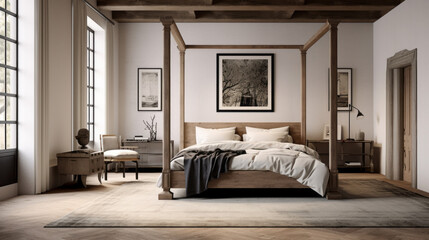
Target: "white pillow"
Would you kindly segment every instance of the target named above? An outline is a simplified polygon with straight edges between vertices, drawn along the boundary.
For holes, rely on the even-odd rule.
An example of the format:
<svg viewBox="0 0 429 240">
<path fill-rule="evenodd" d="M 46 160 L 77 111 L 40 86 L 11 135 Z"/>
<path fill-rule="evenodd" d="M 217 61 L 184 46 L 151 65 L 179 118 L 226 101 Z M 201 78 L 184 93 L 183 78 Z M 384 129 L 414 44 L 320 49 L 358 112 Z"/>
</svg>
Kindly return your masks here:
<svg viewBox="0 0 429 240">
<path fill-rule="evenodd" d="M 283 132 L 255 132 L 247 134 L 246 140 L 249 142 L 264 141 L 270 141 L 283 142 L 287 135 Z"/>
<path fill-rule="evenodd" d="M 269 129 L 258 128 L 250 127 L 246 126 L 246 132 L 247 134 L 255 132 L 285 132 L 287 136 L 289 133 L 289 126 L 282 127 Z"/>
<path fill-rule="evenodd" d="M 291 140 L 287 137 L 289 134 L 289 126 L 282 127 L 269 129 L 258 128 L 250 127 L 246 126 L 246 133 L 248 138 L 253 140 L 250 141 L 257 141 L 259 140 L 256 139 L 254 134 L 257 133 L 281 133 L 285 136 L 284 137 L 283 139 L 279 140 L 279 142 L 291 142 L 288 140 Z M 271 136 L 267 136 L 269 135 L 267 134 L 264 135 L 258 136 L 262 138 L 259 141 L 276 141 L 278 141 L 274 139 L 277 139 L 279 135 L 276 134 Z M 262 140 L 262 139 L 266 139 L 267 140 Z M 274 140 L 269 140 L 269 139 L 273 139 Z"/>
<path fill-rule="evenodd" d="M 281 141 L 282 142 L 294 143 L 293 142 L 293 137 L 291 135 L 287 135 L 286 138 Z M 249 138 L 247 134 L 243 134 L 243 141 L 245 142 L 249 141 Z"/>
<path fill-rule="evenodd" d="M 229 140 L 235 140 L 235 131 L 236 127 L 223 128 L 219 129 L 210 129 L 198 127 L 196 127 L 196 143 L 198 144 L 214 142 Z"/>
</svg>

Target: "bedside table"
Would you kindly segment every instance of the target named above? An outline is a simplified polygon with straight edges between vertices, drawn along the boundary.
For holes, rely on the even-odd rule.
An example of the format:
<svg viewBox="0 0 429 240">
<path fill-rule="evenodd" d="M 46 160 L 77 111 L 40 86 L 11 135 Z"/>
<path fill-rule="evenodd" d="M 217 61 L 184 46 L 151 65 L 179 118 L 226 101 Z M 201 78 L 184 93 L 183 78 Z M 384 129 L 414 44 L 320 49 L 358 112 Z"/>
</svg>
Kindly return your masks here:
<svg viewBox="0 0 429 240">
<path fill-rule="evenodd" d="M 144 168 L 162 168 L 162 155 L 163 141 L 151 141 L 147 142 L 130 140 L 124 140 L 122 143 L 124 147 L 131 146 L 138 147 L 133 150 L 138 152 L 140 156 L 139 165 Z M 174 141 L 170 141 L 170 150 L 171 154 L 170 158 L 172 158 L 174 154 L 173 155 L 174 147 Z M 136 166 L 130 165 L 125 167 L 134 167 Z"/>
<path fill-rule="evenodd" d="M 373 141 L 369 140 L 356 140 L 352 141 L 342 140 L 338 140 L 337 143 L 337 167 L 340 169 L 357 169 L 363 172 L 367 171 L 374 172 L 373 153 Z M 327 165 L 329 165 L 329 140 L 307 140 L 307 146 L 316 150 L 319 154 L 322 161 Z"/>
</svg>

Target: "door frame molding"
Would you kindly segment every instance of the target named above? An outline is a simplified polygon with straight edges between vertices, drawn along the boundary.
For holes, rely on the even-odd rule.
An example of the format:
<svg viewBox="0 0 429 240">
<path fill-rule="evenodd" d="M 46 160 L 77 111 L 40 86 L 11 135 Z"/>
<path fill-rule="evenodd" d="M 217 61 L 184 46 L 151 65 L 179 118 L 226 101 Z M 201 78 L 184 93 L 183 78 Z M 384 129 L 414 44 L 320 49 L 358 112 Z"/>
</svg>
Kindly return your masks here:
<svg viewBox="0 0 429 240">
<path fill-rule="evenodd" d="M 411 120 L 412 124 L 411 131 L 412 156 L 411 161 L 411 183 L 413 188 L 417 188 L 417 49 L 411 50 L 403 50 L 398 52 L 387 60 L 386 89 L 386 178 L 394 180 L 399 180 L 400 172 L 402 165 L 399 161 L 394 161 L 393 157 L 394 145 L 394 137 L 398 137 L 394 133 L 394 97 L 394 75 L 393 73 L 394 69 L 398 69 L 411 66 L 411 99 L 412 103 L 411 110 Z M 401 167 L 396 165 L 401 164 Z"/>
</svg>

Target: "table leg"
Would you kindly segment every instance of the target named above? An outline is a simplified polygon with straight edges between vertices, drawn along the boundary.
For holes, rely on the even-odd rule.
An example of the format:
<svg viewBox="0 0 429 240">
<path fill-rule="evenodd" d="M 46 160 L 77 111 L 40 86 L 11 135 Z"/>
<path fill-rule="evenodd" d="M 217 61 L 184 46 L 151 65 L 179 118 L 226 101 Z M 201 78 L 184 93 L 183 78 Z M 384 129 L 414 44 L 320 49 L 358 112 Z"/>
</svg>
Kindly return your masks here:
<svg viewBox="0 0 429 240">
<path fill-rule="evenodd" d="M 121 162 L 123 171 L 123 178 L 125 178 L 125 162 Z"/>
<path fill-rule="evenodd" d="M 366 159 L 365 152 L 366 154 L 365 146 L 365 142 L 362 142 L 362 156 L 361 167 L 361 171 L 364 172 L 365 172 L 365 157 Z"/>
<path fill-rule="evenodd" d="M 105 181 L 107 181 L 108 180 L 107 176 L 108 166 L 109 162 L 105 162 Z"/>
<path fill-rule="evenodd" d="M 86 177 L 88 176 L 84 175 L 77 175 L 77 185 L 79 186 L 83 186 L 85 188 L 87 187 L 86 182 Z"/>
<path fill-rule="evenodd" d="M 371 141 L 370 144 L 370 155 L 369 153 L 370 165 L 371 173 L 374 173 L 374 169 L 373 154 L 373 141 Z"/>
<path fill-rule="evenodd" d="M 136 164 L 136 180 L 138 180 L 138 172 L 139 170 L 138 165 L 138 161 L 134 161 Z"/>
<path fill-rule="evenodd" d="M 102 172 L 99 172 L 98 175 L 98 179 L 100 183 L 101 185 L 102 183 L 101 179 L 102 175 Z"/>
</svg>

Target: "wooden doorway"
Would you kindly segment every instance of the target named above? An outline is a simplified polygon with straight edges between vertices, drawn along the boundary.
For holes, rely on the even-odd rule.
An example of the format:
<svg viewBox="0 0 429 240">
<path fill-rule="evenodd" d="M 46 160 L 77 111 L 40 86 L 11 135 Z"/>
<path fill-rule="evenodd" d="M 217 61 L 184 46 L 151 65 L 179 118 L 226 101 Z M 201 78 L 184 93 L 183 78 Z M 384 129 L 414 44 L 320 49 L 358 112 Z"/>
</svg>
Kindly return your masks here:
<svg viewBox="0 0 429 240">
<path fill-rule="evenodd" d="M 402 73 L 401 83 L 403 91 L 402 100 L 401 98 L 402 106 L 402 115 L 401 119 L 403 120 L 403 148 L 402 171 L 402 180 L 411 184 L 412 180 L 412 166 L 411 162 L 412 158 L 412 136 L 411 132 L 412 126 L 412 119 L 411 114 L 412 106 L 413 100 L 412 102 L 411 81 L 411 66 L 406 66 L 408 67 L 403 68 Z"/>
<path fill-rule="evenodd" d="M 386 97 L 386 178 L 394 180 L 403 180 L 411 183 L 412 188 L 417 188 L 417 92 L 417 49 L 412 50 L 404 50 L 397 53 L 387 60 Z"/>
</svg>

